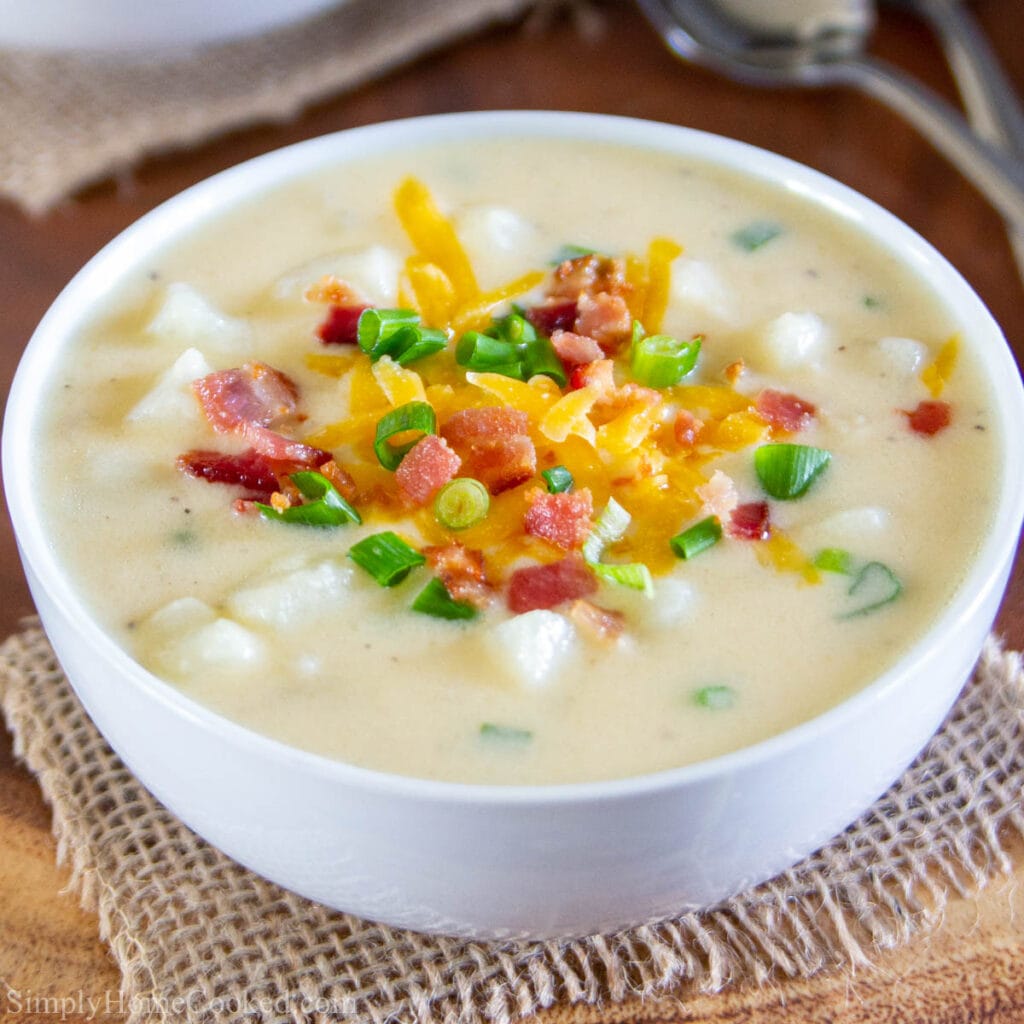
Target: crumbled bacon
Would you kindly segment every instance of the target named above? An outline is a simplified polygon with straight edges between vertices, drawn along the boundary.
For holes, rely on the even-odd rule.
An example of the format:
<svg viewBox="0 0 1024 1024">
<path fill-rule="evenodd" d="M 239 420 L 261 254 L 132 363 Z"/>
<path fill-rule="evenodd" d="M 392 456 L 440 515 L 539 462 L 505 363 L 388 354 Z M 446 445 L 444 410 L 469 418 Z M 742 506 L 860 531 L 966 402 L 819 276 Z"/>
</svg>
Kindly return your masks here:
<svg viewBox="0 0 1024 1024">
<path fill-rule="evenodd" d="M 368 307 L 364 305 L 331 305 L 325 320 L 318 326 L 316 334 L 325 345 L 334 345 L 357 344 L 358 339 L 357 330 L 359 319 L 363 311 Z"/>
<path fill-rule="evenodd" d="M 528 417 L 524 411 L 502 406 L 463 409 L 453 414 L 443 425 L 441 433 L 462 459 L 464 473 L 481 481 L 494 496 L 519 485 L 534 476 L 536 469 L 536 450 L 528 432 Z"/>
<path fill-rule="evenodd" d="M 461 465 L 461 459 L 448 445 L 444 439 L 435 435 L 424 435 L 403 458 L 394 474 L 400 495 L 407 504 L 424 505 L 431 500 L 440 488 L 455 476 Z"/>
<path fill-rule="evenodd" d="M 684 448 L 691 448 L 695 446 L 698 437 L 704 425 L 703 421 L 696 417 L 688 410 L 680 409 L 676 414 L 673 424 L 673 435 L 677 444 Z"/>
<path fill-rule="evenodd" d="M 902 412 L 907 418 L 910 429 L 917 433 L 927 436 L 932 436 L 949 426 L 952 420 L 952 412 L 949 404 L 941 401 L 925 401 L 920 402 L 914 410 Z"/>
<path fill-rule="evenodd" d="M 330 459 L 319 466 L 319 471 L 346 500 L 351 501 L 355 498 L 357 489 L 355 482 L 351 475 L 333 460 Z"/>
<path fill-rule="evenodd" d="M 723 375 L 726 381 L 731 385 L 735 385 L 736 381 L 744 374 L 746 367 L 743 359 L 739 359 L 726 366 Z"/>
<path fill-rule="evenodd" d="M 623 634 L 626 619 L 622 612 L 602 608 L 583 598 L 573 601 L 568 610 L 568 616 L 580 630 L 592 639 L 607 643 L 614 642 Z"/>
<path fill-rule="evenodd" d="M 192 387 L 206 417 L 215 430 L 224 433 L 231 432 L 248 423 L 267 427 L 294 413 L 297 407 L 298 390 L 294 382 L 285 374 L 263 363 L 247 363 L 240 367 L 211 373 L 194 381 Z"/>
<path fill-rule="evenodd" d="M 562 493 L 548 493 L 538 488 L 532 488 L 526 496 L 529 506 L 524 518 L 524 528 L 526 533 L 543 539 L 567 551 L 580 548 L 589 534 L 592 526 L 593 505 L 591 493 L 588 488 Z"/>
<path fill-rule="evenodd" d="M 600 359 L 575 368 L 570 375 L 570 388 L 574 390 L 586 387 L 591 387 L 602 393 L 609 393 L 615 390 L 616 386 L 614 379 L 614 365 L 611 359 Z"/>
<path fill-rule="evenodd" d="M 753 540 L 767 540 L 771 534 L 770 513 L 768 503 L 763 501 L 742 504 L 735 507 L 730 514 L 729 531 L 730 536 L 738 539 Z"/>
<path fill-rule="evenodd" d="M 553 332 L 550 339 L 556 352 L 566 367 L 571 369 L 603 358 L 604 353 L 597 340 L 584 334 L 576 333 L 572 331 L 559 329 Z"/>
<path fill-rule="evenodd" d="M 254 422 L 242 422 L 235 431 L 242 437 L 258 452 L 273 461 L 289 463 L 308 468 L 315 468 L 331 459 L 331 453 L 288 438 Z"/>
<path fill-rule="evenodd" d="M 697 487 L 695 492 L 702 502 L 701 514 L 705 516 L 715 516 L 720 520 L 725 520 L 738 505 L 738 494 L 733 480 L 726 474 L 719 470 L 715 470 L 711 478 L 704 484 Z"/>
<path fill-rule="evenodd" d="M 571 331 L 575 324 L 577 316 L 577 303 L 575 298 L 556 298 L 547 299 L 543 304 L 529 308 L 526 315 L 528 320 L 540 333 L 549 337 L 559 330 Z"/>
<path fill-rule="evenodd" d="M 192 476 L 211 482 L 242 486 L 251 493 L 265 498 L 278 489 L 278 474 L 274 464 L 265 456 L 252 448 L 240 454 L 230 454 L 207 450 L 192 450 L 179 456 L 177 462 L 178 469 Z"/>
<path fill-rule="evenodd" d="M 817 410 L 813 404 L 795 395 L 772 389 L 764 389 L 756 396 L 755 405 L 756 412 L 772 426 L 790 432 L 796 432 L 805 428 L 812 422 Z"/>
<path fill-rule="evenodd" d="M 430 568 L 442 582 L 454 600 L 482 608 L 487 606 L 493 598 L 493 589 L 486 575 L 483 554 L 480 550 L 467 548 L 462 544 L 454 542 L 443 546 L 429 546 L 422 550 Z"/>
<path fill-rule="evenodd" d="M 632 337 L 632 319 L 629 308 L 621 295 L 601 291 L 593 294 L 582 293 L 578 301 L 578 315 L 574 325 L 574 331 L 578 334 L 594 339 L 604 352 L 613 353 Z"/>
<path fill-rule="evenodd" d="M 554 563 L 528 566 L 517 569 L 511 574 L 507 599 L 508 606 L 512 612 L 519 614 L 538 609 L 551 609 L 567 601 L 589 596 L 597 590 L 597 581 L 581 556 L 576 552 Z"/>
<path fill-rule="evenodd" d="M 563 261 L 555 270 L 548 291 L 550 296 L 577 300 L 581 294 L 592 295 L 602 291 L 617 295 L 625 294 L 631 289 L 626 280 L 625 263 L 622 259 L 605 257 L 597 254 L 589 254 Z"/>
</svg>

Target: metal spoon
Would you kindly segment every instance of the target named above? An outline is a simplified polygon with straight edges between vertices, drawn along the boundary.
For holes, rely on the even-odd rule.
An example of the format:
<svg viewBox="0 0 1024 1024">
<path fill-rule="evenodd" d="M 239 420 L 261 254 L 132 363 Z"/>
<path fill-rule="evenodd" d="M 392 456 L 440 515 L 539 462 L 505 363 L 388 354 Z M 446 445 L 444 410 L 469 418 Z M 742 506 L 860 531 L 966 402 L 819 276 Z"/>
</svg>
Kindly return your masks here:
<svg viewBox="0 0 1024 1024">
<path fill-rule="evenodd" d="M 1024 160 L 1024 110 L 1017 94 L 1002 69 L 989 43 L 960 0 L 884 0 L 893 6 L 908 9 L 930 24 L 944 49 L 969 120 L 975 132 L 981 137 Z M 1010 224 L 1008 228 L 1011 245 L 1022 279 L 1024 279 L 1024 232 Z"/>
<path fill-rule="evenodd" d="M 913 123 L 1019 230 L 1024 230 L 1024 164 L 975 135 L 959 112 L 901 70 L 864 54 L 865 39 L 872 23 L 870 6 L 861 0 L 816 0 L 809 18 L 803 4 L 776 0 L 637 0 L 640 7 L 673 52 L 682 57 L 749 84 L 773 87 L 851 85 L 882 101 Z"/>
</svg>

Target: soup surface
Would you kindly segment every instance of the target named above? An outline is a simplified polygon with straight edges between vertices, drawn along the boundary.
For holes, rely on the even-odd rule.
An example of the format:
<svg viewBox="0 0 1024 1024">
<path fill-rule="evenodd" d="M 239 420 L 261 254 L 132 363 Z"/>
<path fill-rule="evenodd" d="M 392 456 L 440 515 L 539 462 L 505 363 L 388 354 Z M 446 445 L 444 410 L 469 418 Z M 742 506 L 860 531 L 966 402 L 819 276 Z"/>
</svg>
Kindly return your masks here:
<svg viewBox="0 0 1024 1024">
<path fill-rule="evenodd" d="M 555 783 L 627 776 L 691 763 L 759 741 L 818 714 L 862 688 L 910 647 L 949 600 L 985 531 L 995 488 L 999 445 L 969 333 L 905 267 L 822 208 L 722 169 L 644 150 L 539 139 L 494 140 L 387 155 L 320 173 L 189 230 L 123 284 L 59 367 L 38 446 L 54 541 L 98 618 L 142 664 L 223 715 L 290 744 L 359 765 L 422 777 L 488 783 Z"/>
</svg>

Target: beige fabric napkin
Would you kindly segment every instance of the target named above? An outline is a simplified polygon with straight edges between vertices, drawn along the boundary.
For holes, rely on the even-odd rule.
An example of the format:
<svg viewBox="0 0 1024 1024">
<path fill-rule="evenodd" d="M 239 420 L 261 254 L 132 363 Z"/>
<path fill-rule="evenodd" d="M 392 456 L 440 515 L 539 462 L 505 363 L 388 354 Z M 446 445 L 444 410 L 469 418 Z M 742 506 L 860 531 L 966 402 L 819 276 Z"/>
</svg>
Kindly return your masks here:
<svg viewBox="0 0 1024 1024">
<path fill-rule="evenodd" d="M 271 33 L 165 60 L 127 60 L 123 58 L 0 51 L 0 195 L 38 214 L 75 191 L 132 165 L 145 155 L 200 143 L 225 130 L 294 116 L 303 106 L 357 85 L 482 27 L 514 18 L 538 3 L 550 5 L 553 0 L 339 0 L 339 5 L 318 17 Z"/>
<path fill-rule="evenodd" d="M 244 1020 L 257 1024 L 323 1021 L 507 1024 L 546 1007 L 576 1008 L 676 991 L 685 983 L 709 993 L 740 981 L 759 983 L 869 963 L 878 950 L 903 944 L 938 920 L 951 893 L 968 895 L 1011 868 L 1003 845 L 1011 830 L 1024 838 L 1024 673 L 1019 654 L 1006 652 L 990 637 L 975 673 L 943 727 L 903 778 L 846 832 L 786 874 L 704 912 L 614 934 L 540 943 L 485 943 L 426 936 L 368 922 L 309 902 L 248 872 L 197 837 L 143 789 L 106 745 L 76 700 L 37 622 L 0 645 L 0 704 L 14 737 L 16 752 L 35 775 L 52 808 L 59 858 L 71 865 L 73 886 L 99 917 L 100 930 L 123 974 L 123 1003 L 132 1024 L 167 1021 L 207 1024 Z"/>
</svg>

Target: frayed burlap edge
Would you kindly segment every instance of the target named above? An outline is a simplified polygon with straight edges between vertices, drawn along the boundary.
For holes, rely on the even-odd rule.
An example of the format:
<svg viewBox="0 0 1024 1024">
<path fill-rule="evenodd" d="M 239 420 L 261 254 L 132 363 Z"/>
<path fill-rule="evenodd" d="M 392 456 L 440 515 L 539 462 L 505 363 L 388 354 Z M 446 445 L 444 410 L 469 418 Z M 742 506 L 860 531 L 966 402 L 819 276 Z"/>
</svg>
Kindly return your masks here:
<svg viewBox="0 0 1024 1024">
<path fill-rule="evenodd" d="M 137 60 L 85 54 L 0 50 L 0 196 L 9 198 L 31 213 L 41 214 L 77 190 L 131 167 L 146 156 L 198 144 L 226 131 L 262 123 L 289 120 L 309 104 L 355 87 L 485 27 L 512 20 L 532 8 L 554 9 L 559 0 L 347 0 L 325 14 L 266 34 L 181 55 Z"/>
<path fill-rule="evenodd" d="M 51 807 L 59 860 L 71 868 L 71 887 L 99 917 L 100 930 L 122 971 L 122 996 L 132 1024 L 153 1020 L 286 1022 L 346 1019 L 375 1022 L 504 1024 L 556 1004 L 591 1004 L 664 994 L 683 984 L 707 994 L 741 981 L 763 984 L 779 978 L 805 978 L 829 969 L 869 966 L 880 950 L 900 946 L 939 919 L 951 894 L 968 896 L 1012 869 L 1004 841 L 1011 831 L 1024 838 L 1024 677 L 1020 657 L 989 637 L 975 673 L 943 727 L 900 781 L 846 832 L 792 870 L 711 910 L 609 935 L 557 942 L 489 944 L 413 934 L 324 909 L 253 875 L 204 843 L 154 800 L 118 761 L 82 711 L 34 620 L 0 646 L 0 703 L 14 736 L 16 754 L 35 775 Z"/>
</svg>

